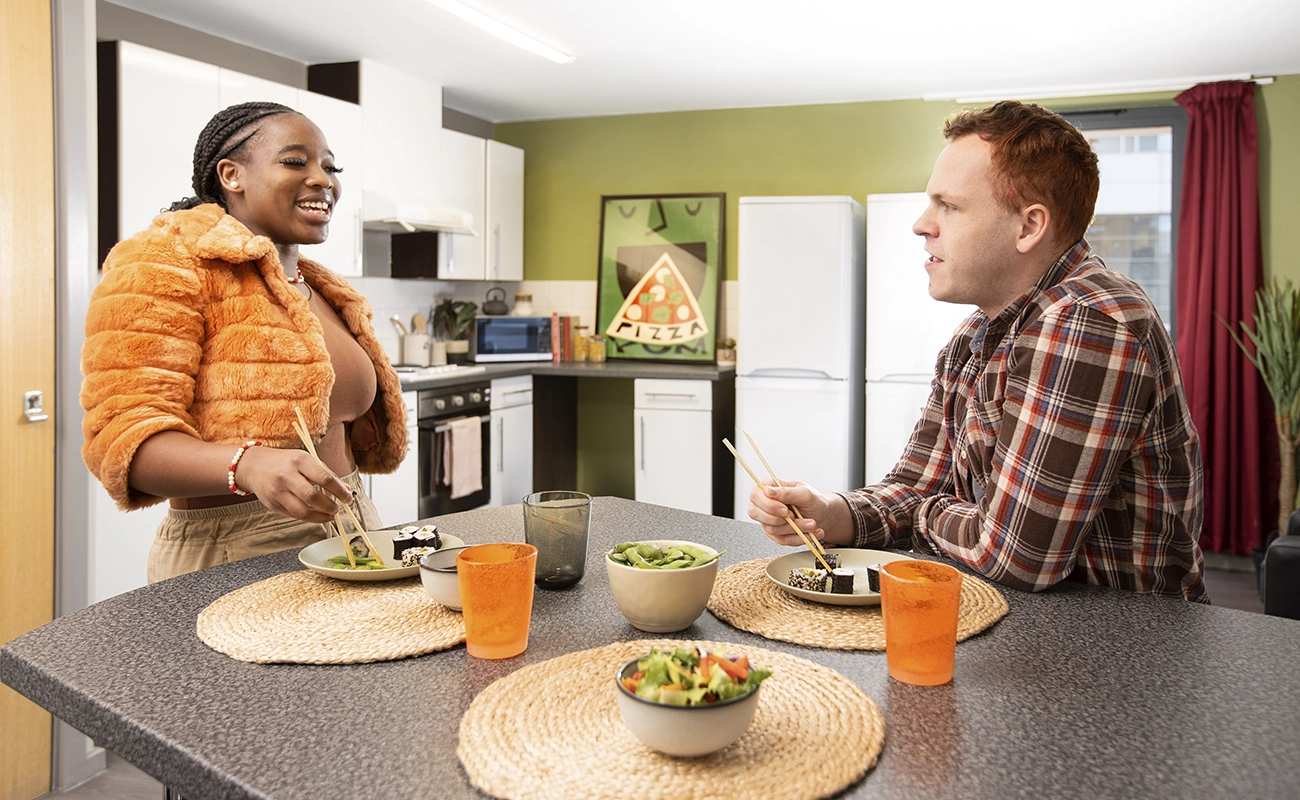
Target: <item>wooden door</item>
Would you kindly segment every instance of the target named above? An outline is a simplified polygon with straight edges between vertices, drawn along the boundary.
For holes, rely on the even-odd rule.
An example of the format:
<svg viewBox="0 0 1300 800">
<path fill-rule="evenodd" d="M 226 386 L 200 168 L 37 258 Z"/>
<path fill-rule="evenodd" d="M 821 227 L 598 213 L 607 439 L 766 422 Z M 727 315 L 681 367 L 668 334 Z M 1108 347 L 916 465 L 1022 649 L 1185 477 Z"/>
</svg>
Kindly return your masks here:
<svg viewBox="0 0 1300 800">
<path fill-rule="evenodd" d="M 55 304 L 54 132 L 53 115 L 52 34 L 49 0 L 6 0 L 0 4 L 0 299 L 0 452 L 0 508 L 5 509 L 0 535 L 0 644 L 52 619 L 54 594 Z M 0 799 L 29 800 L 50 791 L 52 729 L 50 715 L 9 688 L 0 685 Z M 33 423 L 24 416 L 26 391 L 41 391 L 48 420 Z"/>
</svg>

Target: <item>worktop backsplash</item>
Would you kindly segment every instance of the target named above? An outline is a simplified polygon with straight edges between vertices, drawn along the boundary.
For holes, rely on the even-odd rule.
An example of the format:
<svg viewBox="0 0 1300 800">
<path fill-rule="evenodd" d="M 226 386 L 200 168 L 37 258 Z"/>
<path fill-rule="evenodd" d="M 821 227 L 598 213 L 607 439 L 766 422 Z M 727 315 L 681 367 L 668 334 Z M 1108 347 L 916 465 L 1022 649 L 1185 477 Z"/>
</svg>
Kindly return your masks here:
<svg viewBox="0 0 1300 800">
<path fill-rule="evenodd" d="M 577 315 L 582 325 L 595 326 L 597 281 L 542 281 L 496 282 L 406 280 L 377 277 L 358 277 L 349 279 L 371 302 L 375 314 L 374 323 L 376 336 L 392 359 L 396 361 L 399 351 L 399 337 L 389 318 L 397 316 L 409 327 L 415 313 L 420 312 L 431 318 L 431 308 L 446 297 L 475 302 L 481 307 L 488 289 L 499 286 L 505 291 L 507 305 L 513 306 L 516 292 L 532 293 L 534 314 L 542 317 L 554 313 Z M 718 338 L 736 336 L 738 281 L 723 281 Z M 588 330 L 589 335 L 598 331 Z"/>
</svg>

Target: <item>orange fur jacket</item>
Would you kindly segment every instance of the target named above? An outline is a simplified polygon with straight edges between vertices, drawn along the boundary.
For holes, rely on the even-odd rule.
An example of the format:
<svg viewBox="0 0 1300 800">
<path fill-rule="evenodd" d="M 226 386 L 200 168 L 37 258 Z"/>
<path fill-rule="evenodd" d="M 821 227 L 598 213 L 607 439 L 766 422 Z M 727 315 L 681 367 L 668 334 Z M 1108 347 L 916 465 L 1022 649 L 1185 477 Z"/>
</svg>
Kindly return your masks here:
<svg viewBox="0 0 1300 800">
<path fill-rule="evenodd" d="M 322 436 L 329 417 L 329 400 L 335 379 L 320 324 L 304 296 L 287 281 L 272 241 L 256 235 L 214 203 L 158 216 L 149 228 L 113 247 L 89 304 L 82 357 L 83 459 L 121 509 L 151 506 L 163 499 L 129 488 L 128 474 L 135 451 L 145 439 L 161 431 L 178 430 L 207 442 L 233 444 L 256 438 L 269 446 L 301 447 L 292 425 L 299 406 L 314 437 Z M 313 261 L 301 257 L 298 264 L 311 286 L 335 310 L 375 365 L 378 389 L 371 410 L 350 425 L 351 446 L 359 470 L 366 472 L 393 472 L 407 450 L 406 418 L 399 381 L 373 331 L 371 305 L 348 283 Z"/>
</svg>

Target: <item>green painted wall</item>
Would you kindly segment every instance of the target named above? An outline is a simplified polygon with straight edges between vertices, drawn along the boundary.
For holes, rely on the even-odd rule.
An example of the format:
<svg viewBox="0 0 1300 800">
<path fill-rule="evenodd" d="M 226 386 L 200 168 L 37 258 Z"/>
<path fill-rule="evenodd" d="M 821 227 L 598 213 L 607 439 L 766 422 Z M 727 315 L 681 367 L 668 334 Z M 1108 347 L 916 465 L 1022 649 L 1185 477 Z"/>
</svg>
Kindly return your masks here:
<svg viewBox="0 0 1300 800">
<path fill-rule="evenodd" d="M 1257 117 L 1260 142 L 1260 175 L 1261 225 L 1265 274 L 1288 278 L 1300 284 L 1300 75 L 1279 76 L 1274 84 L 1262 87 L 1256 94 Z"/>
<path fill-rule="evenodd" d="M 726 279 L 736 279 L 736 211 L 740 195 L 845 194 L 864 201 L 867 194 L 924 190 L 934 160 L 943 145 L 940 130 L 944 118 L 959 107 L 953 103 L 904 100 L 845 104 L 683 112 L 501 124 L 495 127 L 496 138 L 525 149 L 525 278 L 536 280 L 595 280 L 601 194 L 723 192 L 727 193 Z M 1256 92 L 1261 148 L 1261 208 L 1266 271 L 1300 279 L 1300 226 L 1288 224 L 1300 211 L 1300 75 L 1288 75 Z M 1172 103 L 1173 93 L 1039 101 L 1057 110 Z"/>
<path fill-rule="evenodd" d="M 601 194 L 726 192 L 726 279 L 736 279 L 736 220 L 738 198 L 747 195 L 850 195 L 863 202 L 867 194 L 923 190 L 942 144 L 942 121 L 959 106 L 949 102 L 900 101 L 649 114 L 502 124 L 495 126 L 495 138 L 525 149 L 525 278 L 532 280 L 594 280 L 596 276 Z M 1258 90 L 1256 97 L 1261 150 L 1261 222 L 1266 272 L 1300 280 L 1300 77 L 1292 74 Z M 582 380 L 579 390 L 579 489 L 594 494 L 634 496 L 631 419 L 632 389 L 630 381 Z M 1056 110 L 1171 104 L 1173 93 L 1039 101 Z"/>
</svg>

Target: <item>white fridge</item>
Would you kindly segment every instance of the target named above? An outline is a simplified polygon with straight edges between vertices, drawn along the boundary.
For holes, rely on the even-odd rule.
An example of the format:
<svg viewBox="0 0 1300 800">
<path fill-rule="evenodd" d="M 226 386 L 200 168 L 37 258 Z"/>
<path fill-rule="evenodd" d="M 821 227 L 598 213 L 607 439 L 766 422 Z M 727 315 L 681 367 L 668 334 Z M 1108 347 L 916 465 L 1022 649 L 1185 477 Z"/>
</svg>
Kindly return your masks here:
<svg viewBox="0 0 1300 800">
<path fill-rule="evenodd" d="M 793 197 L 742 197 L 739 201 L 739 266 L 735 445 L 753 468 L 767 474 L 743 435 L 748 430 L 780 478 L 807 482 L 826 492 L 860 487 L 863 475 L 863 333 L 865 254 L 864 207 L 850 197 Z M 736 465 L 734 514 L 737 519 L 748 519 L 748 497 L 754 481 Z"/>
<path fill-rule="evenodd" d="M 938 302 L 929 295 L 924 238 L 913 233 L 912 226 L 925 210 L 929 199 L 925 193 L 869 194 L 866 207 L 867 243 L 866 297 L 865 484 L 878 483 L 899 460 L 928 397 L 937 356 L 963 320 L 976 309 L 972 306 Z"/>
</svg>

